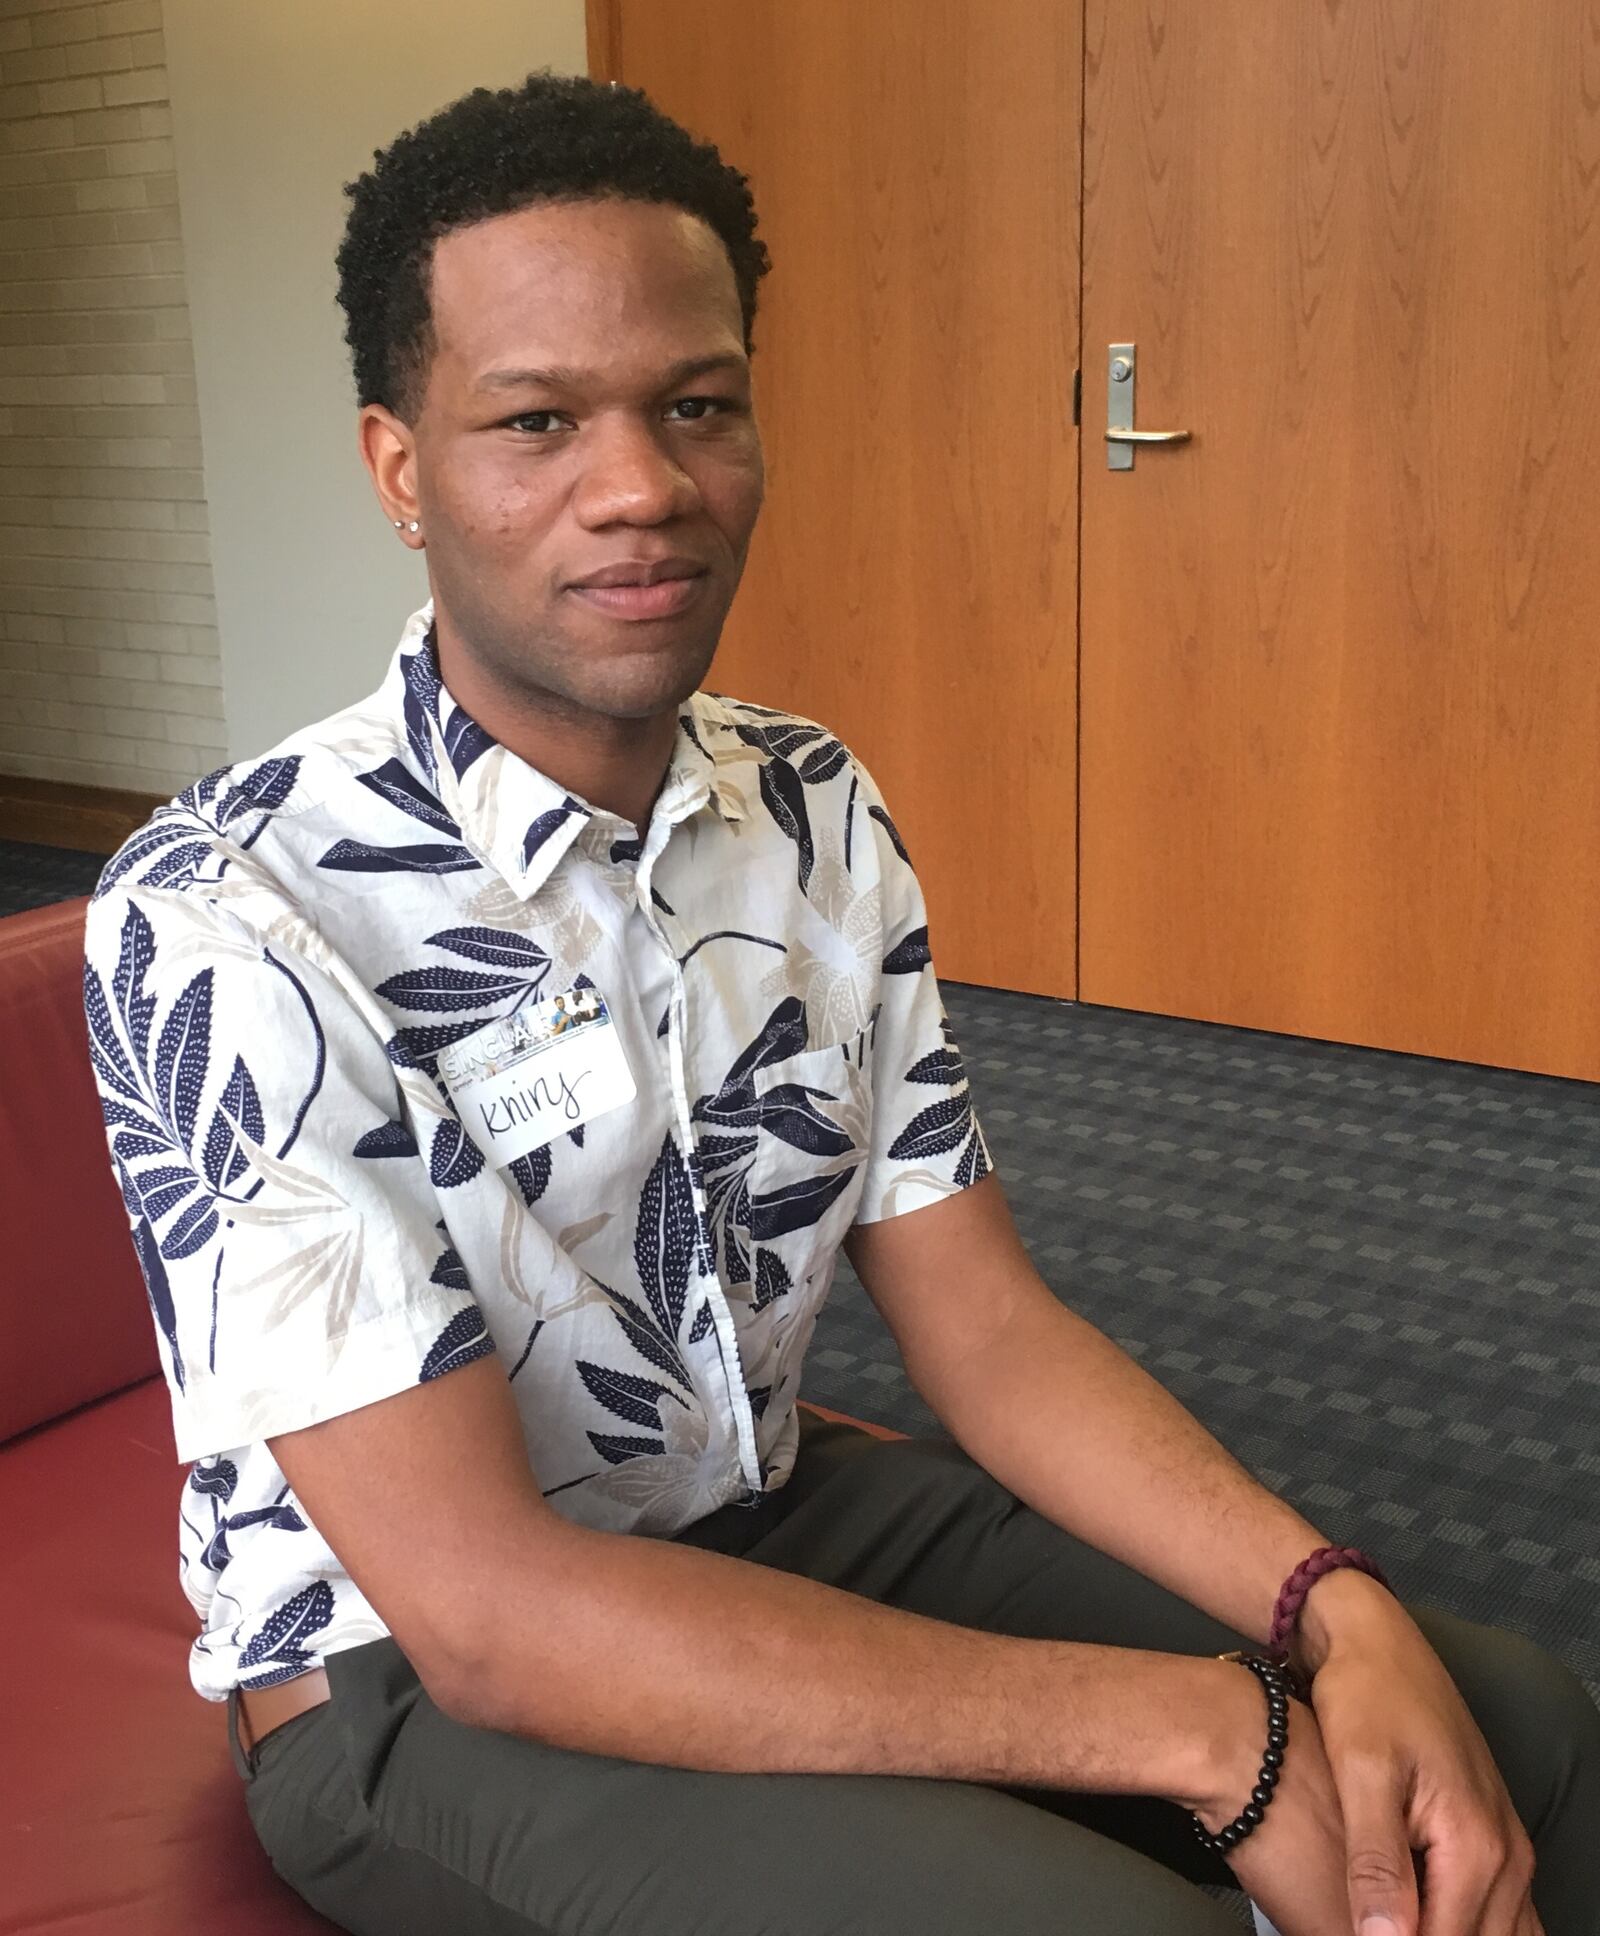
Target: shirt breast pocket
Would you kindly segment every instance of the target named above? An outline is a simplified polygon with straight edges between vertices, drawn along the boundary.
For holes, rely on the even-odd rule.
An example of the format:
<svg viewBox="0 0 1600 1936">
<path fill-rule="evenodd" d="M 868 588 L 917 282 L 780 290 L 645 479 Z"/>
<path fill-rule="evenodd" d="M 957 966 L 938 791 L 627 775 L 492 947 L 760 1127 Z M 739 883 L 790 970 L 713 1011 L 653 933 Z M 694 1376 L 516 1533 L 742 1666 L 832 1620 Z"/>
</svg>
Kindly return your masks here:
<svg viewBox="0 0 1600 1936">
<path fill-rule="evenodd" d="M 759 1125 L 758 1146 L 751 1176 L 749 1229 L 754 1250 L 774 1252 L 792 1280 L 811 1269 L 820 1256 L 838 1247 L 853 1221 L 862 1190 L 870 1145 L 872 1101 L 871 1026 L 843 1043 L 811 1049 L 765 1067 L 758 1074 Z"/>
</svg>

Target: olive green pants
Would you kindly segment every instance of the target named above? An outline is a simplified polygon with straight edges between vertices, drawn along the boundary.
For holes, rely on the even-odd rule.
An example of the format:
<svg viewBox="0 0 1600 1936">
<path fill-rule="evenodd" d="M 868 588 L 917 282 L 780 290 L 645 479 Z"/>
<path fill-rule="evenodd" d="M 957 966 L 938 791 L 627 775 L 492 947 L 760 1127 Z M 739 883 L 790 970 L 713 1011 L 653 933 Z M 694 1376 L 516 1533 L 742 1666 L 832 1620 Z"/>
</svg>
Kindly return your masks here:
<svg viewBox="0 0 1600 1936">
<path fill-rule="evenodd" d="M 359 1936 L 1047 1936 L 1239 1936 L 1240 1916 L 1194 1883 L 1227 1883 L 1227 1870 L 1198 1847 L 1185 1813 L 1162 1802 L 904 1776 L 710 1773 L 578 1753 L 456 1723 L 433 1706 L 395 1642 L 382 1640 L 328 1658 L 332 1701 L 272 1732 L 251 1762 L 234 1746 L 255 1829 L 279 1873 L 315 1908 Z M 807 1415 L 791 1482 L 753 1507 L 726 1506 L 679 1537 L 932 1617 L 996 1633 L 1203 1654 L 1245 1644 L 1219 1624 L 1030 1511 L 946 1439 L 888 1441 Z M 1569 1672 L 1529 1642 L 1423 1609 L 1415 1612 L 1484 1729 L 1539 1855 L 1538 1903 L 1549 1936 L 1600 1936 L 1600 1714 Z"/>
</svg>

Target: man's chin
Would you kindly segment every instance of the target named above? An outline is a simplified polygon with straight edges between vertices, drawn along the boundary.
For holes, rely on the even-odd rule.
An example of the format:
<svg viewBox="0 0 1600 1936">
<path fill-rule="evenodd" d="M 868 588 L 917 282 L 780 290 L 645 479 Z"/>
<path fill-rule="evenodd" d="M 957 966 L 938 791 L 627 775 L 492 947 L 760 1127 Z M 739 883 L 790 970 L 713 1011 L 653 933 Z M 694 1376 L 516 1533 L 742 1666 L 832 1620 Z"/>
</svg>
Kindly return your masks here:
<svg viewBox="0 0 1600 1936">
<path fill-rule="evenodd" d="M 616 720 L 643 720 L 680 707 L 701 684 L 715 656 L 716 639 L 707 644 L 699 640 L 694 646 L 634 651 L 584 663 L 567 696 L 589 711 Z"/>
</svg>

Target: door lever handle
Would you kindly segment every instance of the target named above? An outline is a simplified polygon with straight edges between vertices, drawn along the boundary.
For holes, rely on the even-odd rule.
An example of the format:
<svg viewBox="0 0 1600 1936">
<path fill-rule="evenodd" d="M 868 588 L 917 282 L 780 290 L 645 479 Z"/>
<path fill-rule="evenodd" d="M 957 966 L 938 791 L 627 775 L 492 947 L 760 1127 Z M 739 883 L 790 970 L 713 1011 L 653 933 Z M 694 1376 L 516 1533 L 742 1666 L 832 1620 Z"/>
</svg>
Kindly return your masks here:
<svg viewBox="0 0 1600 1936">
<path fill-rule="evenodd" d="M 1193 434 L 1188 430 L 1138 430 L 1133 427 L 1136 360 L 1136 347 L 1131 342 L 1109 345 L 1106 442 L 1108 446 L 1107 469 L 1118 471 L 1132 470 L 1137 445 L 1173 445 L 1188 442 Z"/>
</svg>

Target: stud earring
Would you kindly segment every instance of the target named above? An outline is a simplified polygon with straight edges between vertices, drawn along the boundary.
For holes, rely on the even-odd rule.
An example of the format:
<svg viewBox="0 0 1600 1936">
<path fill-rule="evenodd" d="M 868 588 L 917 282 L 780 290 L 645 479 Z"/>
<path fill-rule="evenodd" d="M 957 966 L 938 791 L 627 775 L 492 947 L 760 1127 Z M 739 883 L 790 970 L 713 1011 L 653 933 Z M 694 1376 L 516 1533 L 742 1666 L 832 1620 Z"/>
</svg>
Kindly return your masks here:
<svg viewBox="0 0 1600 1936">
<path fill-rule="evenodd" d="M 410 531 L 415 532 L 419 531 L 419 522 L 416 520 L 410 520 L 408 528 L 403 520 L 392 520 L 395 529 L 409 528 Z"/>
</svg>

